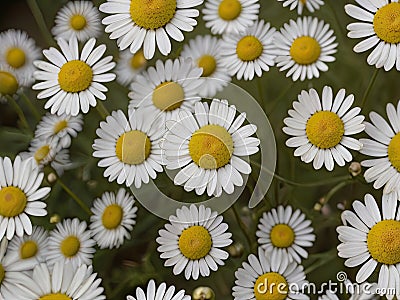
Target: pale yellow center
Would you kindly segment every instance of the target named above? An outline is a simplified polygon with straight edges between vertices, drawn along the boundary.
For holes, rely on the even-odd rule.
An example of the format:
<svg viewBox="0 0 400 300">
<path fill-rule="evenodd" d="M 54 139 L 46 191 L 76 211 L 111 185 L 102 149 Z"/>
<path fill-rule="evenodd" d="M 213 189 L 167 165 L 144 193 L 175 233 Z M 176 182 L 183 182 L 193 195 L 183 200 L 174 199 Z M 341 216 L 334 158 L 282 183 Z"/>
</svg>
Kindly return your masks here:
<svg viewBox="0 0 400 300">
<path fill-rule="evenodd" d="M 391 140 L 388 147 L 388 156 L 389 160 L 394 168 L 399 172 L 400 172 L 400 133 L 397 133 Z"/>
<path fill-rule="evenodd" d="M 66 128 L 67 128 L 68 124 L 69 123 L 65 120 L 64 120 L 57 122 L 54 126 L 54 130 L 53 128 L 54 134 L 60 133 L 59 132 L 61 131 Z"/>
<path fill-rule="evenodd" d="M 317 40 L 309 36 L 302 36 L 295 39 L 292 44 L 290 50 L 290 54 L 293 60 L 298 64 L 303 65 L 307 65 L 312 64 L 317 61 L 320 56 L 321 52 L 321 48 Z"/>
<path fill-rule="evenodd" d="M 375 13 L 373 21 L 374 30 L 377 36 L 382 40 L 388 43 L 396 44 L 400 43 L 400 3 L 396 2 L 392 2 L 382 7 Z"/>
<path fill-rule="evenodd" d="M 79 31 L 85 28 L 87 23 L 86 19 L 84 16 L 77 14 L 78 15 L 73 15 L 70 20 L 70 24 L 73 29 Z"/>
<path fill-rule="evenodd" d="M 73 60 L 64 64 L 61 68 L 58 75 L 58 81 L 62 90 L 73 93 L 83 91 L 87 89 L 90 85 L 92 81 L 93 77 L 93 72 L 90 66 L 84 62 L 79 60 Z"/>
<path fill-rule="evenodd" d="M 24 192 L 20 189 L 16 187 L 12 186 L 7 186 L 9 187 L 4 187 L 0 189 L 0 216 L 7 217 L 14 217 L 20 215 L 24 211 L 27 204 L 27 198 Z"/>
<path fill-rule="evenodd" d="M 136 130 L 132 130 L 121 135 L 118 139 L 116 143 L 116 154 L 119 159 L 123 162 L 127 164 L 133 165 L 137 165 L 143 163 L 147 159 L 150 154 L 151 148 L 151 144 L 150 140 L 146 134 L 141 131 Z"/>
<path fill-rule="evenodd" d="M 17 47 L 15 47 L 9 49 L 6 54 L 6 60 L 9 65 L 14 68 L 17 69 L 25 65 L 26 60 L 26 56 L 24 51 L 21 49 Z"/>
<path fill-rule="evenodd" d="M 143 50 L 139 50 L 133 55 L 130 61 L 130 65 L 133 70 L 138 70 L 146 66 L 147 62 L 147 60 L 145 59 Z"/>
<path fill-rule="evenodd" d="M 300 0 L 300 4 L 301 2 L 304 6 L 305 5 L 307 0 Z"/>
<path fill-rule="evenodd" d="M 263 51 L 263 46 L 259 39 L 253 36 L 244 36 L 238 43 L 236 48 L 236 52 L 239 59 L 243 61 L 252 61 L 258 58 L 259 58 Z"/>
<path fill-rule="evenodd" d="M 38 250 L 38 249 L 37 245 L 35 241 L 30 240 L 25 242 L 21 245 L 20 252 L 20 257 L 23 259 L 27 259 L 33 257 L 37 254 Z"/>
<path fill-rule="evenodd" d="M 123 209 L 117 204 L 113 204 L 108 206 L 107 206 L 104 211 L 102 217 L 102 223 L 105 228 L 110 230 L 113 229 L 117 228 L 121 223 L 123 216 Z"/>
<path fill-rule="evenodd" d="M 205 125 L 193 133 L 189 143 L 189 153 L 193 161 L 199 166 L 204 169 L 216 169 L 224 166 L 229 163 L 233 153 L 234 147 L 232 138 L 228 131 L 224 127 L 217 125 Z"/>
<path fill-rule="evenodd" d="M 332 112 L 328 111 L 318 111 L 308 119 L 306 126 L 306 133 L 309 141 L 314 145 L 322 149 L 326 149 L 331 148 L 339 144 L 344 134 L 344 124 L 338 115 Z"/>
<path fill-rule="evenodd" d="M 79 251 L 80 247 L 80 242 L 78 238 L 75 236 L 71 235 L 67 237 L 61 242 L 60 249 L 63 255 L 68 258 L 75 256 Z"/>
<path fill-rule="evenodd" d="M 255 283 L 254 288 L 254 294 L 256 300 L 282 300 L 287 298 L 289 292 L 289 288 L 288 284 L 286 280 L 283 276 L 278 273 L 274 272 L 270 272 L 262 275 L 258 277 Z"/>
<path fill-rule="evenodd" d="M 191 260 L 196 260 L 204 257 L 210 252 L 212 244 L 212 239 L 210 234 L 207 229 L 202 226 L 191 226 L 183 231 L 179 239 L 179 248 L 182 254 L 186 257 Z"/>
<path fill-rule="evenodd" d="M 173 18 L 175 14 L 177 6 L 177 0 L 131 0 L 130 7 L 130 14 L 133 22 L 139 26 L 146 29 L 151 30 L 157 29 L 164 26 L 170 22 Z"/>
<path fill-rule="evenodd" d="M 207 77 L 214 73 L 214 72 L 216 68 L 216 61 L 214 57 L 210 55 L 204 55 L 198 59 L 198 67 L 203 68 L 202 76 L 205 77 Z"/>
<path fill-rule="evenodd" d="M 242 10 L 242 6 L 239 0 L 222 0 L 220 4 L 218 9 L 218 13 L 221 19 L 228 21 L 230 21 L 236 19 L 240 14 Z"/>
<path fill-rule="evenodd" d="M 168 82 L 164 82 L 157 86 L 153 92 L 152 99 L 154 106 L 155 106 L 162 111 L 171 111 L 176 109 L 180 107 L 184 99 L 184 91 L 181 85 L 175 82 L 166 81 Z"/>
<path fill-rule="evenodd" d="M 276 224 L 272 229 L 270 233 L 270 236 L 272 244 L 276 247 L 281 248 L 285 248 L 289 247 L 293 244 L 295 237 L 295 236 L 294 232 L 292 228 L 286 224 Z"/>
<path fill-rule="evenodd" d="M 49 153 L 50 152 L 50 148 L 49 145 L 45 145 L 36 150 L 34 157 L 37 163 L 40 164 L 43 160 Z"/>
<path fill-rule="evenodd" d="M 38 300 L 72 300 L 72 298 L 71 298 L 65 294 L 61 293 L 50 293 L 52 294 L 48 294 L 39 298 Z"/>
<path fill-rule="evenodd" d="M 5 277 L 5 272 L 4 268 L 0 262 L 0 286 Z"/>
<path fill-rule="evenodd" d="M 5 95 L 12 95 L 16 93 L 19 85 L 17 80 L 15 76 L 8 72 L 2 71 L 0 71 L 0 94 Z"/>
</svg>

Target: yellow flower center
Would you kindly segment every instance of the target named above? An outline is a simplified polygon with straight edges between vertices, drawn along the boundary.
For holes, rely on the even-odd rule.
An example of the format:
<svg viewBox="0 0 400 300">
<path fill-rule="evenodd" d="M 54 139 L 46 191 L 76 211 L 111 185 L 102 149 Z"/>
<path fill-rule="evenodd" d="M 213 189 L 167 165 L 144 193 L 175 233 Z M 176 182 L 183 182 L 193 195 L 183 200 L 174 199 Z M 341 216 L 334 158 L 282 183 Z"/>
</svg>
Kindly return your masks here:
<svg viewBox="0 0 400 300">
<path fill-rule="evenodd" d="M 313 63 L 317 61 L 320 56 L 321 52 L 321 48 L 317 40 L 311 37 L 307 36 L 302 36 L 295 39 L 292 44 L 290 50 L 290 54 L 293 59 L 297 64 L 304 65 L 308 65 Z"/>
<path fill-rule="evenodd" d="M 43 160 L 49 153 L 50 152 L 50 148 L 49 145 L 45 145 L 36 150 L 36 151 L 34 155 L 35 161 L 36 159 L 37 164 L 40 164 Z"/>
<path fill-rule="evenodd" d="M 233 140 L 230 134 L 224 127 L 217 125 L 205 125 L 193 133 L 189 143 L 189 152 L 192 159 L 198 166 L 204 169 L 217 169 L 229 163 L 234 149 Z"/>
<path fill-rule="evenodd" d="M 397 133 L 391 140 L 388 147 L 388 156 L 389 160 L 394 168 L 399 172 L 400 172 L 400 133 Z"/>
<path fill-rule="evenodd" d="M 16 187 L 12 186 L 7 186 L 9 187 L 4 187 L 0 189 L 0 216 L 7 217 L 14 217 L 20 215 L 24 211 L 27 204 L 27 198 L 24 192 L 20 189 Z"/>
<path fill-rule="evenodd" d="M 177 5 L 177 0 L 131 0 L 130 7 L 130 14 L 132 19 L 134 23 L 141 27 L 149 30 L 153 30 L 164 26 L 169 23 L 174 16 L 176 11 Z"/>
<path fill-rule="evenodd" d="M 243 61 L 252 61 L 258 58 L 262 54 L 263 50 L 263 46 L 261 42 L 256 37 L 252 36 L 244 36 L 238 43 L 236 48 L 236 52 L 239 59 Z"/>
<path fill-rule="evenodd" d="M 16 93 L 19 85 L 17 80 L 15 76 L 8 72 L 2 71 L 0 71 L 0 94 L 5 95 L 12 95 Z"/>
<path fill-rule="evenodd" d="M 53 132 L 55 133 L 53 134 L 56 134 L 63 130 L 63 129 L 67 128 L 68 124 L 69 123 L 65 120 L 64 120 L 57 122 L 54 126 Z"/>
<path fill-rule="evenodd" d="M 146 66 L 147 62 L 147 60 L 145 59 L 143 50 L 139 50 L 133 55 L 130 61 L 130 65 L 132 69 L 137 70 L 142 68 Z"/>
<path fill-rule="evenodd" d="M 272 244 L 276 247 L 281 248 L 285 248 L 289 247 L 293 244 L 295 237 L 295 236 L 294 232 L 292 228 L 286 224 L 276 224 L 272 229 L 270 233 L 270 236 Z"/>
<path fill-rule="evenodd" d="M 93 77 L 93 72 L 90 66 L 84 62 L 79 60 L 73 60 L 64 64 L 61 68 L 58 75 L 58 81 L 62 90 L 73 93 L 83 91 L 87 89 L 90 85 L 92 81 Z"/>
<path fill-rule="evenodd" d="M 121 223 L 123 216 L 123 212 L 122 207 L 117 204 L 114 204 L 107 206 L 104 211 L 102 217 L 102 223 L 105 228 L 110 230 L 113 229 L 117 228 Z"/>
<path fill-rule="evenodd" d="M 306 4 L 306 0 L 300 0 L 300 4 L 301 2 L 304 6 Z"/>
<path fill-rule="evenodd" d="M 224 20 L 230 21 L 235 19 L 240 15 L 242 8 L 240 1 L 236 0 L 222 0 L 219 6 L 218 11 L 220 18 Z"/>
<path fill-rule="evenodd" d="M 210 252 L 212 244 L 212 239 L 210 234 L 207 229 L 202 226 L 191 226 L 182 232 L 178 242 L 179 248 L 182 254 L 189 259 L 196 260 L 204 257 Z"/>
<path fill-rule="evenodd" d="M 175 82 L 166 81 L 157 86 L 153 92 L 152 99 L 154 106 L 155 106 L 162 111 L 171 111 L 176 109 L 180 107 L 184 99 L 184 91 L 181 85 Z"/>
<path fill-rule="evenodd" d="M 71 235 L 67 237 L 61 242 L 61 244 L 60 249 L 63 255 L 68 258 L 75 256 L 78 252 L 80 248 L 80 240 L 75 236 Z"/>
<path fill-rule="evenodd" d="M 339 144 L 344 134 L 344 124 L 338 115 L 332 112 L 328 111 L 318 111 L 308 119 L 306 126 L 306 133 L 309 141 L 314 145 L 322 149 L 326 149 L 331 148 Z"/>
<path fill-rule="evenodd" d="M 367 243 L 368 249 L 372 257 L 377 261 L 384 264 L 391 265 L 396 264 L 400 262 L 400 221 L 394 220 L 383 220 L 374 225 L 369 232 L 367 238 Z"/>
<path fill-rule="evenodd" d="M 50 293 L 52 294 L 48 294 L 39 298 L 38 300 L 72 300 L 72 298 L 71 298 L 65 294 L 61 293 Z"/>
<path fill-rule="evenodd" d="M 4 268 L 0 262 L 0 286 L 5 277 L 5 272 Z"/>
<path fill-rule="evenodd" d="M 205 77 L 212 75 L 216 68 L 216 61 L 214 57 L 210 55 L 204 55 L 198 59 L 198 67 L 203 68 L 202 76 Z"/>
<path fill-rule="evenodd" d="M 282 300 L 286 298 L 289 292 L 289 288 L 288 284 L 286 280 L 283 276 L 278 273 L 274 272 L 270 272 L 259 276 L 255 283 L 254 288 L 254 294 L 256 300 Z"/>
<path fill-rule="evenodd" d="M 77 14 L 75 15 L 73 15 L 70 20 L 70 25 L 72 28 L 73 29 L 79 31 L 85 28 L 87 23 L 86 19 L 84 16 Z"/>
<path fill-rule="evenodd" d="M 121 135 L 118 139 L 116 143 L 116 154 L 119 159 L 123 162 L 127 164 L 133 165 L 137 165 L 143 163 L 148 157 L 150 153 L 151 149 L 151 144 L 150 140 L 146 134 L 141 131 L 136 130 L 132 130 Z"/>
<path fill-rule="evenodd" d="M 375 13 L 373 21 L 374 30 L 377 36 L 382 40 L 388 43 L 396 44 L 400 43 L 400 3 L 396 2 L 392 2 L 382 7 Z"/>
<path fill-rule="evenodd" d="M 27 259 L 33 257 L 37 254 L 38 250 L 38 249 L 37 245 L 35 241 L 30 240 L 25 242 L 21 245 L 20 251 L 20 255 L 21 259 Z"/>
<path fill-rule="evenodd" d="M 25 53 L 22 49 L 15 47 L 9 49 L 6 54 L 6 60 L 9 65 L 14 68 L 17 69 L 21 67 L 25 64 L 26 58 Z"/>
</svg>

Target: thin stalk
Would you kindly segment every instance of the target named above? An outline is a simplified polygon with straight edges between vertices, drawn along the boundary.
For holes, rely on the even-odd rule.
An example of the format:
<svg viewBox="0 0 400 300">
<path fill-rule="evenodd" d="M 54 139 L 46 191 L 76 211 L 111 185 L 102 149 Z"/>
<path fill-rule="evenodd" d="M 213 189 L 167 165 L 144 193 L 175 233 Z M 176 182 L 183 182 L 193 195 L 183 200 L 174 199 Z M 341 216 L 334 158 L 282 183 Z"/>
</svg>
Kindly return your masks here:
<svg viewBox="0 0 400 300">
<path fill-rule="evenodd" d="M 106 119 L 107 116 L 110 115 L 110 114 L 104 105 L 101 100 L 98 100 L 97 102 L 96 109 L 101 117 L 101 118 Z"/>
<path fill-rule="evenodd" d="M 27 2 L 33 15 L 41 33 L 43 37 L 49 45 L 53 45 L 54 44 L 54 40 L 52 36 L 49 31 L 44 19 L 43 15 L 36 1 L 37 0 L 27 0 Z"/>
<path fill-rule="evenodd" d="M 373 75 L 370 80 L 367 88 L 363 96 L 361 104 L 361 106 L 359 107 L 363 108 L 369 95 L 373 85 L 374 85 L 376 78 L 380 69 L 376 68 L 373 74 Z"/>
<path fill-rule="evenodd" d="M 348 179 L 348 180 L 340 182 L 329 191 L 324 198 L 324 200 L 323 204 L 327 204 L 334 194 L 344 187 L 353 182 L 352 179 Z"/>
<path fill-rule="evenodd" d="M 21 122 L 23 127 L 29 130 L 31 130 L 23 111 L 17 102 L 12 96 L 8 95 L 6 95 L 7 98 L 9 102 L 17 114 Z"/>
<path fill-rule="evenodd" d="M 248 244 L 249 245 L 249 249 L 251 249 L 252 245 L 252 242 L 246 226 L 243 221 L 242 221 L 238 212 L 235 206 L 236 205 L 232 205 L 232 207 L 231 207 L 239 226 L 243 234 L 244 234 Z"/>
<path fill-rule="evenodd" d="M 37 121 L 39 121 L 41 120 L 41 116 L 37 109 L 32 103 L 30 99 L 29 99 L 25 93 L 21 93 L 21 97 L 27 105 Z"/>
<path fill-rule="evenodd" d="M 92 213 L 86 204 L 70 189 L 64 184 L 62 180 L 58 177 L 57 180 L 58 183 L 70 197 L 72 197 L 75 201 L 89 216 L 93 214 Z"/>
</svg>

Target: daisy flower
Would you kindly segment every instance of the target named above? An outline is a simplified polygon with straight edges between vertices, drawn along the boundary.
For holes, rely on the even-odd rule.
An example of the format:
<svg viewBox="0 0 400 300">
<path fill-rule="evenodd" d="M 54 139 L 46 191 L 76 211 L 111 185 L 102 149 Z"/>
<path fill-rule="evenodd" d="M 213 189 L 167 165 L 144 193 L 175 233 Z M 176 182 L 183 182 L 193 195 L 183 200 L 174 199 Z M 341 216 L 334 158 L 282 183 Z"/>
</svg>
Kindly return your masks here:
<svg viewBox="0 0 400 300">
<path fill-rule="evenodd" d="M 100 23 L 100 14 L 98 10 L 91 1 L 70 1 L 59 10 L 55 18 L 55 26 L 50 30 L 57 41 L 60 38 L 67 40 L 74 38 L 81 42 L 85 42 L 91 38 L 99 36 L 102 30 Z"/>
<path fill-rule="evenodd" d="M 221 46 L 221 40 L 210 35 L 198 36 L 194 39 L 190 40 L 188 44 L 184 46 L 181 53 L 181 57 L 186 58 L 191 58 L 195 64 L 203 70 L 201 75 L 204 81 L 203 85 L 198 90 L 199 95 L 204 98 L 211 98 L 231 81 L 231 76 L 229 76 L 226 66 L 222 63 Z"/>
<path fill-rule="evenodd" d="M 287 255 L 282 255 L 282 258 L 288 258 L 290 262 L 294 260 L 298 263 L 301 263 L 302 258 L 307 258 L 308 254 L 304 247 L 311 247 L 315 239 L 315 235 L 311 226 L 311 220 L 305 220 L 306 216 L 298 209 L 293 212 L 292 207 L 290 206 L 284 207 L 279 205 L 277 209 L 273 208 L 269 213 L 264 212 L 262 218 L 260 218 L 258 226 L 259 230 L 256 233 L 259 245 L 269 253 L 282 252 Z"/>
<path fill-rule="evenodd" d="M 145 291 L 139 287 L 136 290 L 136 299 L 134 296 L 128 295 L 126 299 L 129 300 L 147 300 L 162 299 L 185 300 L 189 300 L 192 298 L 188 295 L 185 295 L 185 290 L 181 290 L 175 293 L 175 287 L 169 285 L 168 290 L 165 282 L 161 283 L 157 288 L 154 280 L 150 280 L 148 283 L 146 291 Z"/>
<path fill-rule="evenodd" d="M 237 34 L 225 35 L 223 37 L 223 42 L 221 46 L 222 61 L 224 65 L 228 66 L 228 71 L 231 76 L 236 76 L 238 80 L 252 80 L 255 74 L 259 77 L 261 77 L 263 71 L 268 71 L 270 66 L 273 66 L 275 57 L 274 51 L 273 38 L 276 32 L 275 28 L 271 27 L 269 23 L 265 23 L 263 19 L 255 23 L 252 27 L 249 27 Z"/>
<path fill-rule="evenodd" d="M 91 223 L 90 228 L 93 238 L 97 243 L 101 249 L 108 248 L 119 248 L 123 243 L 125 238 L 130 239 L 130 232 L 136 223 L 135 219 L 136 215 L 137 207 L 134 205 L 135 201 L 133 197 L 127 193 L 125 189 L 120 188 L 117 193 L 105 192 L 101 198 L 94 200 L 91 210 L 93 214 L 90 218 Z"/>
<path fill-rule="evenodd" d="M 48 139 L 49 140 L 40 139 L 35 137 L 31 141 L 28 151 L 20 153 L 20 156 L 24 159 L 34 158 L 34 161 L 41 171 L 45 165 L 47 165 L 53 161 L 56 155 L 61 148 L 57 141 Z"/>
<path fill-rule="evenodd" d="M 274 40 L 277 67 L 282 71 L 290 70 L 286 73 L 286 77 L 291 76 L 293 81 L 318 78 L 321 72 L 325 72 L 329 69 L 326 63 L 335 61 L 334 55 L 337 51 L 337 43 L 334 42 L 336 38 L 332 29 L 323 21 L 316 18 L 308 17 L 298 18 L 297 21 L 290 20 L 289 24 L 284 24 L 280 31 L 275 35 Z"/>
<path fill-rule="evenodd" d="M 259 138 L 251 137 L 258 128 L 252 124 L 242 126 L 247 114 L 243 113 L 236 117 L 236 109 L 234 105 L 229 106 L 227 101 L 214 99 L 209 107 L 207 103 L 196 103 L 194 115 L 181 109 L 177 121 L 171 121 L 166 123 L 169 130 L 165 136 L 165 140 L 162 146 L 166 162 L 167 169 L 181 169 L 174 178 L 174 184 L 183 185 L 186 191 L 196 190 L 196 194 L 201 195 L 207 190 L 208 195 L 221 196 L 223 190 L 229 194 L 233 193 L 235 186 L 243 186 L 242 174 L 251 174 L 251 166 L 239 157 L 258 153 Z"/>
<path fill-rule="evenodd" d="M 50 232 L 48 243 L 48 251 L 46 257 L 48 265 L 53 266 L 58 260 L 66 263 L 69 262 L 75 267 L 84 264 L 90 265 L 92 260 L 93 254 L 95 251 L 94 245 L 97 243 L 91 238 L 91 232 L 87 229 L 87 225 L 85 221 L 81 221 L 77 218 L 72 219 L 66 219 L 62 222 L 57 224 L 55 229 Z"/>
<path fill-rule="evenodd" d="M 44 175 L 40 172 L 32 159 L 22 160 L 20 156 L 16 156 L 14 163 L 7 157 L 4 158 L 0 157 L 0 240 L 6 237 L 9 241 L 15 235 L 22 237 L 25 231 L 28 235 L 32 235 L 32 225 L 28 215 L 37 216 L 43 216 L 47 215 L 46 206 L 46 202 L 40 201 L 50 193 L 50 187 L 44 187 L 40 188 Z"/>
<path fill-rule="evenodd" d="M 213 34 L 238 33 L 253 25 L 258 18 L 260 5 L 258 0 L 206 0 L 205 6 L 202 11 L 203 19 L 205 22 L 205 26 L 210 29 Z"/>
<path fill-rule="evenodd" d="M 20 30 L 10 29 L 0 34 L 0 63 L 9 67 L 17 74 L 26 81 L 26 86 L 30 86 L 34 82 L 33 74 L 36 69 L 33 62 L 41 57 L 40 49 L 36 45 L 35 41 L 29 37 L 27 33 Z"/>
<path fill-rule="evenodd" d="M 131 91 L 128 95 L 131 100 L 128 107 L 138 108 L 136 107 L 150 108 L 153 113 L 161 116 L 167 120 L 175 118 L 178 112 L 178 108 L 180 108 L 192 111 L 196 102 L 202 100 L 197 93 L 204 81 L 199 79 L 202 73 L 202 69 L 195 66 L 191 59 L 184 59 L 182 58 L 173 60 L 169 59 L 164 62 L 160 60 L 157 61 L 155 67 L 150 67 L 144 72 L 136 77 L 130 87 Z"/>
<path fill-rule="evenodd" d="M 310 89 L 308 92 L 304 90 L 298 96 L 298 101 L 293 102 L 293 109 L 288 111 L 290 117 L 285 118 L 284 122 L 286 126 L 282 130 L 287 134 L 293 136 L 286 141 L 286 146 L 297 148 L 294 152 L 294 156 L 300 156 L 302 161 L 309 163 L 313 160 L 313 167 L 318 170 L 324 165 L 328 171 L 333 171 L 335 161 L 339 166 L 343 166 L 352 160 L 352 155 L 345 147 L 355 150 L 360 150 L 363 144 L 357 140 L 349 136 L 363 131 L 366 125 L 363 124 L 364 116 L 358 114 L 362 110 L 358 107 L 351 108 L 355 97 L 351 94 L 345 97 L 345 89 L 340 89 L 333 99 L 332 87 L 324 86 L 322 93 L 321 100 L 315 89 Z"/>
<path fill-rule="evenodd" d="M 184 271 L 185 277 L 188 281 L 191 277 L 195 280 L 198 280 L 199 275 L 206 277 L 210 275 L 210 269 L 215 272 L 218 268 L 218 265 L 224 265 L 224 260 L 228 258 L 229 254 L 220 248 L 230 245 L 232 241 L 230 238 L 233 234 L 226 232 L 228 225 L 222 222 L 224 218 L 217 213 L 201 205 L 198 207 L 192 203 L 189 208 L 184 206 L 176 211 L 176 216 L 174 215 L 169 218 L 170 223 L 165 225 L 165 229 L 159 230 L 159 237 L 155 240 L 160 246 L 156 249 L 161 253 L 160 257 L 165 260 L 164 266 L 174 266 L 173 271 L 174 275 L 178 275 Z"/>
<path fill-rule="evenodd" d="M 27 86 L 27 80 L 22 77 L 16 73 L 13 69 L 5 65 L 0 64 L 0 103 L 5 103 L 8 101 L 8 97 L 16 97 L 23 87 Z"/>
<path fill-rule="evenodd" d="M 369 168 L 365 171 L 364 176 L 367 182 L 373 182 L 374 189 L 379 189 L 384 186 L 383 193 L 388 194 L 394 192 L 399 192 L 400 176 L 400 102 L 397 103 L 397 110 L 394 105 L 390 103 L 386 105 L 386 110 L 389 121 L 389 124 L 379 115 L 375 112 L 370 112 L 369 116 L 371 122 L 364 122 L 365 126 L 365 132 L 373 139 L 359 139 L 363 146 L 360 153 L 376 158 L 362 161 L 361 165 Z"/>
<path fill-rule="evenodd" d="M 297 12 L 300 16 L 302 13 L 305 6 L 309 12 L 313 13 L 320 8 L 320 6 L 324 5 L 324 1 L 322 0 L 277 0 L 281 2 L 283 1 L 283 7 L 285 7 L 289 6 L 289 9 L 292 10 L 296 8 L 297 6 Z"/>
<path fill-rule="evenodd" d="M 100 5 L 99 10 L 110 15 L 103 19 L 102 23 L 108 26 L 104 29 L 107 33 L 111 33 L 110 39 L 117 39 L 117 45 L 121 51 L 129 47 L 132 53 L 136 53 L 139 49 L 143 47 L 144 55 L 146 59 L 152 59 L 157 46 L 162 55 L 167 56 L 171 51 L 171 46 L 170 37 L 178 42 L 182 42 L 184 38 L 182 31 L 188 32 L 192 31 L 197 24 L 196 18 L 199 14 L 198 10 L 192 8 L 202 4 L 204 0 L 155 0 L 151 1 L 143 0 L 107 0 L 107 2 Z"/>
<path fill-rule="evenodd" d="M 146 110 L 136 110 L 131 107 L 128 111 L 128 119 L 121 110 L 115 111 L 102 122 L 96 132 L 99 138 L 94 141 L 93 147 L 94 151 L 93 156 L 101 159 L 98 163 L 98 167 L 106 167 L 104 174 L 110 182 L 116 180 L 119 185 L 125 183 L 129 188 L 134 182 L 135 188 L 140 188 L 142 182 L 147 184 L 151 178 L 156 179 L 157 173 L 164 171 L 161 165 L 162 159 L 160 145 L 160 140 L 164 133 L 162 123 L 148 119 L 148 114 Z"/>
<path fill-rule="evenodd" d="M 236 279 L 232 294 L 235 300 L 276 299 L 280 300 L 289 299 L 309 299 L 309 296 L 302 293 L 302 289 L 307 286 L 308 283 L 305 279 L 304 271 L 302 266 L 293 261 L 289 263 L 287 258 L 282 258 L 285 254 L 281 252 L 275 252 L 272 257 L 259 247 L 258 250 L 258 257 L 253 254 L 249 255 L 247 262 L 243 262 L 242 267 L 235 272 Z"/>
<path fill-rule="evenodd" d="M 386 72 L 394 67 L 400 72 L 400 32 L 397 20 L 400 13 L 400 3 L 396 0 L 391 0 L 375 1 L 368 0 L 364 1 L 357 1 L 359 6 L 351 4 L 345 5 L 346 14 L 362 22 L 351 23 L 346 27 L 349 30 L 348 37 L 353 38 L 366 38 L 357 44 L 353 49 L 356 53 L 364 52 L 374 48 L 367 59 L 367 63 L 378 68 L 384 67 Z"/>
<path fill-rule="evenodd" d="M 135 79 L 138 74 L 145 68 L 147 64 L 147 60 L 144 56 L 143 50 L 140 50 L 133 54 L 128 50 L 125 50 L 119 53 L 119 59 L 116 66 L 115 72 L 117 76 L 116 79 L 118 83 L 125 86 L 129 86 Z"/>
<path fill-rule="evenodd" d="M 63 300 L 65 299 L 84 300 L 88 299 L 93 300 L 102 300 L 107 298 L 102 294 L 104 290 L 100 285 L 101 279 L 97 277 L 97 273 L 93 273 L 93 267 L 85 265 L 75 266 L 70 263 L 57 262 L 52 268 L 43 263 L 34 268 L 32 276 L 25 274 L 20 274 L 19 279 L 13 287 L 12 291 L 8 290 L 5 295 L 11 295 L 11 298 L 5 297 L 7 299 L 29 299 L 52 300 Z"/>
<path fill-rule="evenodd" d="M 43 51 L 44 56 L 51 62 L 39 61 L 35 61 L 35 65 L 42 71 L 35 71 L 34 75 L 37 80 L 43 81 L 31 87 L 35 90 L 43 90 L 37 96 L 38 99 L 50 98 L 45 105 L 45 109 L 51 108 L 51 113 L 59 115 L 66 114 L 74 116 L 78 115 L 80 111 L 87 114 L 90 106 L 97 106 L 96 98 L 105 101 L 107 88 L 101 83 L 115 80 L 115 74 L 110 73 L 106 73 L 114 67 L 115 63 L 111 61 L 113 56 L 102 57 L 106 49 L 106 45 L 102 44 L 94 49 L 96 41 L 93 37 L 88 41 L 84 45 L 80 55 L 79 54 L 78 43 L 76 38 L 72 38 L 67 43 L 63 38 L 56 41 L 61 49 L 61 52 L 52 47 Z"/>
</svg>

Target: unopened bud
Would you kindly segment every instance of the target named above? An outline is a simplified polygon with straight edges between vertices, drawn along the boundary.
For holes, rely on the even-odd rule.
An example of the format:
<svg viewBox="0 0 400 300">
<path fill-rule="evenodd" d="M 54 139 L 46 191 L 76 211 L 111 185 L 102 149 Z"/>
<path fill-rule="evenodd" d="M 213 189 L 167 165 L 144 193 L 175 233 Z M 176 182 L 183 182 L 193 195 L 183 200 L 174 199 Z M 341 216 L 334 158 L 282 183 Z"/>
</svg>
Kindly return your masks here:
<svg viewBox="0 0 400 300">
<path fill-rule="evenodd" d="M 50 223 L 53 224 L 59 223 L 61 219 L 59 215 L 57 214 L 53 214 L 50 218 Z"/>
<path fill-rule="evenodd" d="M 242 244 L 240 243 L 235 243 L 231 245 L 227 248 L 227 250 L 231 257 L 238 258 L 242 256 L 244 251 L 244 248 Z"/>
<path fill-rule="evenodd" d="M 358 162 L 352 162 L 349 167 L 348 169 L 350 174 L 354 177 L 360 174 L 362 169 L 361 166 L 362 165 Z"/>
<path fill-rule="evenodd" d="M 52 172 L 48 174 L 47 177 L 47 181 L 51 184 L 53 184 L 57 179 L 57 175 L 54 173 Z"/>
<path fill-rule="evenodd" d="M 193 291 L 192 296 L 193 300 L 215 300 L 215 294 L 213 290 L 211 288 L 207 287 L 198 287 Z"/>
</svg>

